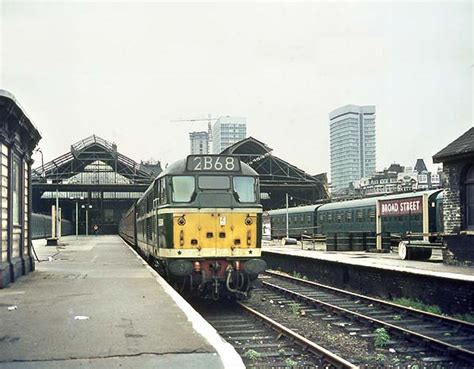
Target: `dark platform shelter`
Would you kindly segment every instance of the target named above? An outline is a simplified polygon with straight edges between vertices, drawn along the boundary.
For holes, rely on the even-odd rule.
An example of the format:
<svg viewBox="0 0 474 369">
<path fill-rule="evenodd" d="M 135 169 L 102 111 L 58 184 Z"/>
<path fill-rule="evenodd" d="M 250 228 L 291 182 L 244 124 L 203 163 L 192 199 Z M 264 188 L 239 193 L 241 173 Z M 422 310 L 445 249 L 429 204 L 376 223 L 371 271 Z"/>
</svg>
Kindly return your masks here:
<svg viewBox="0 0 474 369">
<path fill-rule="evenodd" d="M 262 197 L 262 203 L 265 209 L 275 209 L 284 207 L 286 203 L 286 193 L 289 197 L 289 206 L 295 206 L 307 204 L 312 204 L 320 200 L 324 200 L 329 198 L 327 179 L 326 173 L 319 174 L 314 176 L 310 175 L 293 165 L 272 154 L 273 150 L 264 143 L 252 137 L 249 137 L 236 143 L 222 151 L 222 154 L 230 154 L 239 156 L 240 160 L 251 166 L 260 176 L 261 192 L 268 194 L 268 197 Z"/>
<path fill-rule="evenodd" d="M 433 156 L 434 163 L 443 163 L 443 169 L 446 179 L 443 201 L 444 223 L 444 231 L 447 235 L 446 236 L 447 245 L 450 252 L 450 257 L 462 262 L 465 261 L 474 261 L 474 126 L 443 149 Z"/>
<path fill-rule="evenodd" d="M 0 288 L 4 287 L 21 276 L 34 270 L 34 262 L 31 252 L 31 229 L 30 225 L 31 213 L 31 174 L 32 154 L 33 150 L 41 138 L 40 134 L 23 110 L 13 95 L 6 91 L 0 89 L 0 164 L 1 210 L 0 214 L 1 222 L 0 265 Z"/>
<path fill-rule="evenodd" d="M 90 234 L 95 224 L 99 227 L 99 234 L 114 234 L 118 232 L 118 224 L 122 215 L 146 189 L 152 181 L 161 171 L 160 163 L 138 163 L 117 151 L 117 145 L 93 135 L 71 145 L 70 151 L 53 160 L 34 169 L 32 174 L 33 184 L 33 209 L 35 213 L 51 214 L 51 206 L 55 204 L 57 196 L 63 219 L 70 219 L 77 226 L 79 234 Z"/>
</svg>

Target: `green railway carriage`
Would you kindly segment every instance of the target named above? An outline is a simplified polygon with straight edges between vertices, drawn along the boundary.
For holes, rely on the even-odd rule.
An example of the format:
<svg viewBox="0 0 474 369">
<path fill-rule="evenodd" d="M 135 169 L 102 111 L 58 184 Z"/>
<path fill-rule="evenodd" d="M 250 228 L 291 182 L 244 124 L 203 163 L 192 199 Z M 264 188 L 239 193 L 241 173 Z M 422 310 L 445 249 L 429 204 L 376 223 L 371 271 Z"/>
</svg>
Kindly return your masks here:
<svg viewBox="0 0 474 369">
<path fill-rule="evenodd" d="M 422 191 L 413 193 L 399 194 L 379 198 L 381 208 L 386 204 L 393 204 L 398 205 L 398 209 L 385 213 L 381 210 L 382 227 L 383 231 L 393 234 L 401 234 L 409 232 L 418 233 L 430 233 L 441 232 L 442 228 L 439 221 L 442 216 L 442 194 L 441 190 L 432 190 L 430 191 Z M 402 208 L 405 203 L 405 209 Z"/>
<path fill-rule="evenodd" d="M 315 215 L 316 217 L 316 209 L 321 205 L 310 205 L 306 206 L 302 206 L 290 208 L 288 210 L 289 236 L 293 238 L 300 238 L 303 234 L 310 235 L 317 233 Z M 286 237 L 286 216 L 287 212 L 286 209 L 279 209 L 275 210 L 269 211 L 272 237 L 277 238 Z"/>
<path fill-rule="evenodd" d="M 366 198 L 368 199 L 353 200 L 341 202 L 337 202 L 323 205 L 318 209 L 317 216 L 318 217 L 317 221 L 322 234 L 348 232 L 368 232 L 374 230 L 375 220 L 376 198 Z"/>
<path fill-rule="evenodd" d="M 152 261 L 168 279 L 184 288 L 195 291 L 202 296 L 217 299 L 223 296 L 238 296 L 245 297 L 251 288 L 251 283 L 266 266 L 264 261 L 260 259 L 261 251 L 262 208 L 259 200 L 259 186 L 258 175 L 250 166 L 240 162 L 237 157 L 213 155 L 192 155 L 171 165 L 157 177 L 132 209 L 126 213 L 121 223 L 121 233 L 123 237 L 140 249 L 141 253 Z M 130 228 L 131 224 L 135 224 L 135 229 Z"/>
<path fill-rule="evenodd" d="M 326 235 L 328 250 L 363 250 L 376 247 L 377 234 L 382 238 L 382 243 L 385 248 L 390 247 L 390 236 L 418 233 L 421 240 L 437 232 L 442 232 L 442 190 L 431 190 L 382 196 L 317 205 L 288 208 L 289 232 L 290 237 L 300 238 L 302 234 L 322 234 Z M 286 209 L 277 209 L 269 212 L 271 219 L 272 237 L 286 237 Z M 435 235 L 428 239 L 434 241 Z"/>
</svg>

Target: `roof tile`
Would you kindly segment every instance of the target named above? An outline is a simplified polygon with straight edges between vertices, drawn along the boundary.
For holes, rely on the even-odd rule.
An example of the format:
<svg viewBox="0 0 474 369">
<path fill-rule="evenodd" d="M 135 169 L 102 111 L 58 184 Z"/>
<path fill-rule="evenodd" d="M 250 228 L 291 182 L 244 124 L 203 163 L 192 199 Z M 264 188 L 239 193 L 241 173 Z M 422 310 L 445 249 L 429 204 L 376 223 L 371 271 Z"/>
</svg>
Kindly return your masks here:
<svg viewBox="0 0 474 369">
<path fill-rule="evenodd" d="M 462 135 L 433 156 L 433 162 L 438 163 L 448 161 L 471 154 L 474 154 L 474 126 Z"/>
</svg>

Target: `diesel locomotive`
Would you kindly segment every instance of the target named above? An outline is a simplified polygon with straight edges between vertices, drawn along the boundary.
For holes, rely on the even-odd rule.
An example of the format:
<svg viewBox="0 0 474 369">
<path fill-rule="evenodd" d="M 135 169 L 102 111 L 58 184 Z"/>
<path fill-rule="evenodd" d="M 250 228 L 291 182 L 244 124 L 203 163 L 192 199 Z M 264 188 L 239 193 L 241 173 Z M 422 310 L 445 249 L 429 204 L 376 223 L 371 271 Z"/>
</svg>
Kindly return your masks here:
<svg viewBox="0 0 474 369">
<path fill-rule="evenodd" d="M 182 291 L 191 291 L 205 298 L 246 298 L 252 287 L 252 283 L 267 266 L 261 258 L 262 207 L 260 203 L 260 197 L 258 174 L 249 166 L 233 156 L 205 155 L 192 155 L 169 166 L 158 176 L 141 197 L 124 215 L 120 223 L 119 232 L 122 237 L 136 248 L 158 268 L 160 274 Z"/>
</svg>

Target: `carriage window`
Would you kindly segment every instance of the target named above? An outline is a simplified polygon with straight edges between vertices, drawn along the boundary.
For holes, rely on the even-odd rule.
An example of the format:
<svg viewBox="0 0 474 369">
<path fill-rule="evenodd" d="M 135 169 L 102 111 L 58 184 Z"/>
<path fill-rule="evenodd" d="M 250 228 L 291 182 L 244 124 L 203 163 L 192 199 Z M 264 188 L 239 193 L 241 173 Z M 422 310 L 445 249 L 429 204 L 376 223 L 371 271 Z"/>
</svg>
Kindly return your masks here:
<svg viewBox="0 0 474 369">
<path fill-rule="evenodd" d="M 198 179 L 198 184 L 200 189 L 229 189 L 230 187 L 230 178 L 225 176 L 199 176 Z"/>
<path fill-rule="evenodd" d="M 172 178 L 173 192 L 172 198 L 174 202 L 190 202 L 193 194 L 195 190 L 195 186 L 194 177 L 190 176 L 177 176 Z"/>
<path fill-rule="evenodd" d="M 255 183 L 255 178 L 251 177 L 234 177 L 233 180 L 234 191 L 237 196 L 237 200 L 244 203 L 251 202 L 256 202 Z"/>
</svg>

